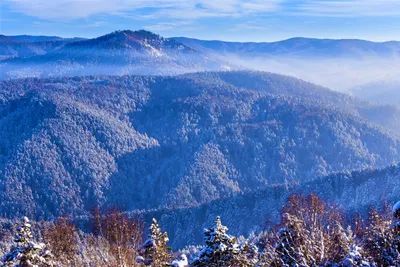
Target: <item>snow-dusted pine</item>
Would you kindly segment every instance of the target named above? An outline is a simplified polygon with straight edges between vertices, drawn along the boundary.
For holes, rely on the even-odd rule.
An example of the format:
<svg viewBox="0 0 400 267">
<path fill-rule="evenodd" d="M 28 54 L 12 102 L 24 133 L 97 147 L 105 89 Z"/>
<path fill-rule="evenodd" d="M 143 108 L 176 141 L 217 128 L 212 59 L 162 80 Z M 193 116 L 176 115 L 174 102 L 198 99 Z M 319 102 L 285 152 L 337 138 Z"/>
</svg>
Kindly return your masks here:
<svg viewBox="0 0 400 267">
<path fill-rule="evenodd" d="M 144 266 L 150 266 L 154 267 L 161 266 L 170 266 L 171 255 L 170 255 L 167 244 L 168 240 L 168 234 L 165 232 L 164 234 L 161 230 L 156 219 L 153 219 L 153 222 L 149 229 L 150 232 L 148 238 L 141 247 L 139 252 L 140 256 L 138 256 L 136 260 Z"/>
<path fill-rule="evenodd" d="M 15 244 L 7 254 L 2 257 L 1 262 L 2 263 L 1 267 L 9 266 L 18 267 L 43 267 L 54 266 L 51 259 L 52 255 L 49 250 L 47 250 L 44 243 L 38 243 L 33 241 L 33 236 L 31 230 L 31 225 L 28 218 L 24 217 L 22 220 L 21 225 L 17 228 L 17 232 L 14 240 L 16 244 Z"/>
</svg>

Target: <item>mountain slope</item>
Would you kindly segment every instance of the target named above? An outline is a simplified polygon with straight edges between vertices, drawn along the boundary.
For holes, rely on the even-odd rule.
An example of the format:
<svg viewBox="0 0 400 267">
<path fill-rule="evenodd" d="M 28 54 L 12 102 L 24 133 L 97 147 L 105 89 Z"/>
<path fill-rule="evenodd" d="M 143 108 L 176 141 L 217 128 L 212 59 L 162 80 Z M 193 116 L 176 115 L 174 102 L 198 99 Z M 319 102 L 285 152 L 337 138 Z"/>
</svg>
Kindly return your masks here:
<svg viewBox="0 0 400 267">
<path fill-rule="evenodd" d="M 305 183 L 332 172 L 386 166 L 400 159 L 400 142 L 397 136 L 347 110 L 302 95 L 302 88 L 319 91 L 311 85 L 288 77 L 265 73 L 235 72 L 240 77 L 266 79 L 271 82 L 260 86 L 238 87 L 228 79 L 229 73 L 200 73 L 174 77 L 98 76 L 65 78 L 9 80 L 0 83 L 0 126 L 2 135 L 0 139 L 0 214 L 9 217 L 28 215 L 32 217 L 49 217 L 64 214 L 83 214 L 95 205 L 119 205 L 123 210 L 194 207 L 240 193 L 251 192 L 274 184 Z M 276 92 L 292 92 L 295 84 L 299 89 L 299 97 Z M 319 98 L 328 92 L 321 90 Z"/>
<path fill-rule="evenodd" d="M 6 61 L 0 68 L 3 74 L 0 79 L 28 77 L 69 76 L 79 75 L 79 76 L 95 74 L 113 74 L 117 75 L 134 74 L 163 74 L 165 75 L 176 74 L 206 70 L 225 70 L 230 68 L 230 65 L 203 54 L 173 40 L 165 39 L 160 36 L 144 30 L 136 31 L 127 31 L 117 31 L 97 38 L 68 43 L 58 49 L 54 49 L 43 55 L 26 58 L 19 58 Z"/>
<path fill-rule="evenodd" d="M 296 193 L 304 194 L 315 193 L 324 200 L 337 205 L 347 213 L 360 212 L 365 214 L 371 206 L 380 207 L 386 200 L 390 204 L 396 203 L 400 198 L 399 190 L 400 168 L 399 164 L 382 169 L 374 170 L 370 169 L 361 171 L 332 174 L 304 184 L 286 186 L 282 185 L 270 187 L 263 189 L 213 201 L 195 208 L 174 210 L 164 209 L 142 213 L 149 222 L 155 216 L 161 225 L 168 231 L 171 241 L 171 246 L 178 248 L 190 245 L 201 243 L 203 236 L 198 229 L 202 229 L 211 224 L 216 216 L 220 216 L 229 229 L 231 233 L 238 236 L 243 235 L 247 236 L 254 232 L 259 232 L 275 223 L 279 223 L 281 209 L 289 196 Z"/>
<path fill-rule="evenodd" d="M 277 74 L 253 71 L 232 71 L 230 72 L 220 72 L 209 74 L 212 79 L 222 80 L 239 88 L 243 88 L 278 95 L 284 95 L 292 97 L 300 97 L 326 105 L 330 107 L 342 109 L 350 113 L 376 123 L 377 124 L 400 135 L 400 108 L 395 106 L 373 104 L 364 100 L 341 93 L 330 90 L 330 89 L 287 76 Z"/>
</svg>

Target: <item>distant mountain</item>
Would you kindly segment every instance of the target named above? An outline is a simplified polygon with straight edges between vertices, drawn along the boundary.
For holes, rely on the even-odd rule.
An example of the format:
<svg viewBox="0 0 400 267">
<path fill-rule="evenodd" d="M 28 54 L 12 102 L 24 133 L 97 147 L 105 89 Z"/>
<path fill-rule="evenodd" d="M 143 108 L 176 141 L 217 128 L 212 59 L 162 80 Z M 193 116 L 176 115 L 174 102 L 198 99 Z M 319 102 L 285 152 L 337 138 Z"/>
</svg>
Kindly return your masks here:
<svg viewBox="0 0 400 267">
<path fill-rule="evenodd" d="M 0 78 L 5 79 L 9 78 L 32 77 L 67 76 L 98 74 L 112 74 L 116 75 L 135 74 L 149 75 L 158 74 L 166 75 L 200 71 L 205 70 L 225 70 L 230 69 L 230 65 L 220 60 L 217 60 L 173 40 L 165 39 L 160 36 L 144 30 L 136 31 L 127 31 L 117 31 L 97 38 L 68 43 L 45 54 L 27 58 L 18 58 L 6 61 L 0 68 L 3 75 Z"/>
<path fill-rule="evenodd" d="M 175 37 L 171 39 L 184 44 L 197 50 L 205 52 L 214 52 L 220 54 L 235 54 L 241 56 L 263 56 L 280 57 L 284 56 L 291 57 L 298 57 L 315 58 L 322 57 L 326 58 L 335 57 L 357 58 L 364 57 L 396 57 L 400 55 L 400 42 L 393 41 L 381 43 L 354 39 L 343 39 L 339 40 L 331 39 L 295 38 L 274 42 L 236 42 L 214 41 L 209 41 L 183 37 Z"/>
<path fill-rule="evenodd" d="M 197 208 L 218 199 L 256 191 L 275 185 L 304 184 L 331 173 L 369 168 L 380 168 L 400 160 L 400 141 L 398 136 L 370 121 L 358 109 L 378 117 L 381 110 L 372 105 L 287 76 L 255 72 L 208 72 L 171 77 L 109 76 L 11 80 L 0 82 L 0 215 L 10 217 L 25 215 L 32 217 L 50 217 L 62 214 L 80 215 L 96 205 L 117 205 L 126 210 L 136 210 Z"/>
<path fill-rule="evenodd" d="M 381 81 L 377 81 L 357 86 L 349 90 L 349 93 L 359 98 L 379 104 L 393 105 L 400 106 L 400 80 L 383 80 Z"/>
<path fill-rule="evenodd" d="M 400 50 L 400 42 L 395 41 L 379 43 L 361 40 L 341 39 L 337 40 L 329 39 L 297 38 L 274 42 L 241 42 L 207 41 L 182 37 L 171 38 L 192 48 L 219 59 L 225 60 L 248 69 L 266 71 L 293 76 L 343 92 L 352 87 L 362 84 L 370 83 L 375 80 L 384 80 L 388 77 L 398 77 Z"/>
<path fill-rule="evenodd" d="M 70 42 L 77 41 L 85 40 L 85 38 L 76 37 L 72 38 L 66 38 L 55 36 L 42 36 L 22 35 L 17 35 L 15 36 L 8 36 L 13 39 L 24 42 L 31 42 L 29 43 L 37 42 L 62 41 L 66 41 Z"/>
<path fill-rule="evenodd" d="M 13 39 L 13 38 L 2 35 L 0 35 L 0 62 L 5 59 L 17 57 L 28 57 L 45 53 L 45 51 L 36 45 Z"/>
<path fill-rule="evenodd" d="M 142 30 L 135 31 L 126 30 L 122 31 L 117 31 L 97 38 L 79 41 L 68 45 L 67 48 L 83 48 L 94 49 L 117 50 L 121 49 L 132 50 L 139 52 L 147 52 L 147 53 L 159 55 L 168 50 L 177 50 L 185 52 L 195 52 L 194 50 L 173 40 L 165 39 L 158 35 L 148 31 Z"/>
<path fill-rule="evenodd" d="M 68 43 L 78 41 L 83 39 L 81 38 L 69 38 L 65 39 L 60 37 L 36 36 L 23 35 L 17 36 L 8 36 L 0 35 L 0 60 L 19 58 L 27 58 L 39 55 L 43 55 L 55 49 L 57 49 Z"/>
<path fill-rule="evenodd" d="M 343 91 L 358 84 L 368 83 L 372 81 L 398 75 L 396 70 L 400 67 L 398 62 L 400 42 L 386 42 L 380 43 L 361 40 L 343 40 L 296 38 L 271 43 L 206 41 L 182 37 L 176 38 L 165 38 L 144 30 L 134 31 L 125 30 L 115 32 L 96 38 L 84 40 L 77 38 L 66 38 L 43 36 L 12 36 L 8 38 L 18 42 L 13 44 L 0 42 L 0 79 L 32 77 L 76 76 L 93 75 L 173 75 L 193 72 L 248 69 L 266 71 L 294 76 L 320 84 L 336 90 Z"/>
</svg>

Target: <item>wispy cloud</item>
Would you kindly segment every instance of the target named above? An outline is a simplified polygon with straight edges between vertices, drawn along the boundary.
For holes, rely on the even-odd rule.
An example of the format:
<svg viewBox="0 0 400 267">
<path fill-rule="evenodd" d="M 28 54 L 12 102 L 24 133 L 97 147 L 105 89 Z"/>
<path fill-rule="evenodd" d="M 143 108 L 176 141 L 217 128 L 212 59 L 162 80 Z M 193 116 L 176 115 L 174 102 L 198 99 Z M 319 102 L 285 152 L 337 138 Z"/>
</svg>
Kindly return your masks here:
<svg viewBox="0 0 400 267">
<path fill-rule="evenodd" d="M 176 29 L 178 26 L 181 30 L 183 29 L 187 30 L 191 30 L 195 28 L 192 21 L 176 21 L 172 22 L 161 22 L 154 24 L 153 24 L 143 27 L 147 30 L 154 31 L 164 31 Z"/>
<path fill-rule="evenodd" d="M 92 23 L 86 25 L 86 27 L 100 27 L 106 24 L 106 22 L 104 21 L 96 21 Z"/>
<path fill-rule="evenodd" d="M 247 30 L 254 31 L 263 31 L 271 28 L 279 21 L 275 19 L 269 19 L 267 20 L 250 20 L 243 23 L 239 23 L 235 25 L 234 26 L 233 28 L 229 29 L 229 31 L 234 32 L 249 31 Z"/>
<path fill-rule="evenodd" d="M 148 15 L 157 17 L 164 16 L 176 18 L 195 18 L 227 16 L 239 16 L 244 14 L 277 11 L 284 0 L 217 0 L 213 1 L 207 0 L 157 0 L 153 1 L 143 0 L 61 0 L 4 0 L 8 4 L 11 10 L 33 16 L 46 19 L 64 19 L 85 18 L 97 14 L 118 14 L 118 12 L 139 12 L 144 9 L 154 9 Z"/>
<path fill-rule="evenodd" d="M 344 17 L 356 17 L 379 16 L 396 16 L 400 15 L 400 0 L 327 0 L 311 0 L 309 1 L 303 1 L 303 3 L 299 5 L 297 10 L 295 10 L 295 13 L 304 15 L 319 16 Z"/>
</svg>

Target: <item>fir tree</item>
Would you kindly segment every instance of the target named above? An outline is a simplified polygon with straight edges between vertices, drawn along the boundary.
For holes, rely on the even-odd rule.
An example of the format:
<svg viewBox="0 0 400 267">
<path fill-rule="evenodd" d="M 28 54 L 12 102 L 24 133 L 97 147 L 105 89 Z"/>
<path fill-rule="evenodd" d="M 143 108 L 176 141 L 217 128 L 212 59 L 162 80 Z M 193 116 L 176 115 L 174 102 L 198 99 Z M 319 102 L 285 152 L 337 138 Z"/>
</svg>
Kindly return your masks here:
<svg viewBox="0 0 400 267">
<path fill-rule="evenodd" d="M 21 224 L 17 229 L 17 232 L 14 240 L 16 243 L 16 245 L 12 247 L 10 252 L 3 256 L 2 261 L 2 267 L 8 266 L 21 267 L 36 267 L 53 266 L 51 259 L 51 255 L 50 251 L 45 249 L 45 245 L 42 243 L 37 243 L 32 240 L 33 236 L 31 230 L 31 225 L 28 218 L 24 217 Z"/>
<path fill-rule="evenodd" d="M 168 240 L 168 235 L 165 231 L 163 234 L 161 230 L 156 219 L 153 219 L 153 222 L 150 228 L 149 238 L 145 241 L 141 248 L 139 252 L 140 256 L 137 258 L 137 262 L 145 266 L 159 267 L 164 266 L 170 266 L 171 255 L 170 254 L 167 245 Z"/>
<path fill-rule="evenodd" d="M 192 265 L 196 267 L 208 266 L 211 267 L 240 266 L 252 266 L 249 262 L 246 254 L 249 252 L 249 248 L 247 245 L 242 251 L 237 243 L 236 238 L 227 234 L 228 228 L 221 223 L 220 217 L 217 217 L 214 228 L 206 229 L 204 232 L 205 245 L 193 262 Z"/>
</svg>

